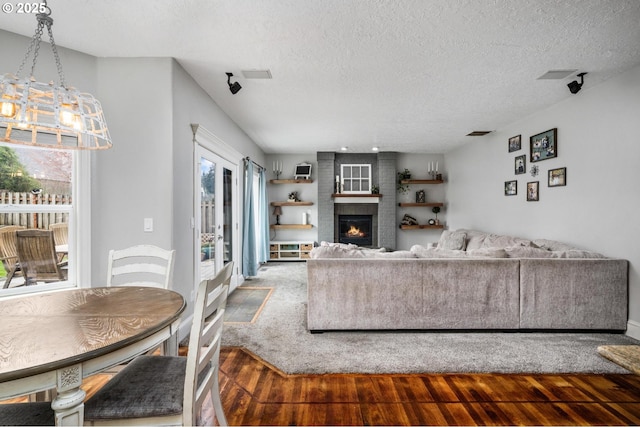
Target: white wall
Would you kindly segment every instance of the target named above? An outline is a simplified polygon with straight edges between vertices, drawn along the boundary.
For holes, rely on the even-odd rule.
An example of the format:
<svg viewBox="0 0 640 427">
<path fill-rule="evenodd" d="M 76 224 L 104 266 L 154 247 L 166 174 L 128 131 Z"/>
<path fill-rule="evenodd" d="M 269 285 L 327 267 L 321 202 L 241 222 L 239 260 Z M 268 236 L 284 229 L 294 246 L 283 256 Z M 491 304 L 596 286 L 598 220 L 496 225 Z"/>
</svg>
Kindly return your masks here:
<svg viewBox="0 0 640 427">
<path fill-rule="evenodd" d="M 173 204 L 172 181 L 173 172 L 172 161 L 171 59 L 163 58 L 100 58 L 98 62 L 98 90 L 95 96 L 102 102 L 114 147 L 96 154 L 92 174 L 92 226 L 93 282 L 95 286 L 106 282 L 106 263 L 108 251 L 138 244 L 151 244 L 165 248 L 172 248 L 172 220 Z M 143 232 L 143 218 L 153 218 L 153 232 Z"/>
<path fill-rule="evenodd" d="M 598 251 L 608 256 L 630 260 L 630 334 L 640 338 L 640 224 L 636 219 L 640 206 L 640 166 L 640 66 L 632 70 L 591 88 L 587 79 L 581 92 L 560 103 L 482 138 L 482 139 L 445 155 L 448 169 L 447 208 L 449 228 L 472 228 L 499 233 L 508 233 L 529 238 L 546 238 L 568 242 L 580 247 Z M 558 127 L 558 157 L 535 163 L 540 169 L 540 175 L 534 178 L 529 174 L 514 175 L 514 159 L 516 155 L 527 154 L 527 172 L 531 165 L 529 161 L 529 136 Z M 547 188 L 547 170 L 559 167 L 567 167 L 567 186 Z M 527 202 L 525 194 L 526 182 L 540 181 L 539 202 Z M 509 153 L 507 147 L 508 138 L 522 134 L 523 150 Z M 518 196 L 504 197 L 504 181 L 518 180 Z"/>
</svg>

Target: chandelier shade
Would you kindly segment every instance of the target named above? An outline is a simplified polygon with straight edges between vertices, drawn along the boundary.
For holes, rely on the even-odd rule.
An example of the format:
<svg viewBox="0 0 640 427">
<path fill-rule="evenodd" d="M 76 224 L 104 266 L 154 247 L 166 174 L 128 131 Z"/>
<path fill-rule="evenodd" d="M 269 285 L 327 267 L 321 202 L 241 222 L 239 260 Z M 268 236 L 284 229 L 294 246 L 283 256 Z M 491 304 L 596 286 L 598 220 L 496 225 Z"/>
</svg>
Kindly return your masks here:
<svg viewBox="0 0 640 427">
<path fill-rule="evenodd" d="M 70 149 L 107 149 L 112 145 L 101 105 L 92 95 L 80 92 L 70 87 L 55 86 L 51 83 L 47 84 L 38 82 L 33 79 L 21 79 L 9 74 L 0 77 L 0 141 L 10 143 L 51 148 Z"/>
<path fill-rule="evenodd" d="M 0 77 L 0 142 L 58 149 L 94 150 L 111 148 L 112 144 L 101 105 L 92 95 L 80 92 L 74 88 L 66 85 L 51 28 L 53 21 L 50 16 L 50 10 L 44 1 L 44 6 L 48 12 L 37 14 L 38 27 L 20 67 L 16 75 L 6 74 Z M 47 28 L 61 84 L 37 82 L 33 76 L 44 26 Z M 33 61 L 30 78 L 20 78 L 20 73 L 29 57 L 33 52 Z"/>
</svg>

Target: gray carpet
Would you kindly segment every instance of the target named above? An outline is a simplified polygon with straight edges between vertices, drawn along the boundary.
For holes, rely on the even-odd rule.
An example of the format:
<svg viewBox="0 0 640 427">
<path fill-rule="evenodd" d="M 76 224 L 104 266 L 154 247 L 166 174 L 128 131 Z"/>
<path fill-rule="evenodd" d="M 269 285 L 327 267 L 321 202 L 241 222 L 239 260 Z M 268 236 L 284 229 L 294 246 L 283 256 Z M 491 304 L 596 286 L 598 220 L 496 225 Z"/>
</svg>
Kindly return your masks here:
<svg viewBox="0 0 640 427">
<path fill-rule="evenodd" d="M 481 372 L 504 373 L 629 373 L 622 368 L 598 355 L 597 347 L 601 345 L 632 345 L 640 342 L 621 334 L 553 333 L 367 332 L 335 332 L 311 335 L 306 329 L 306 264 L 295 262 L 269 263 L 260 270 L 257 277 L 245 282 L 246 286 L 271 286 L 275 290 L 254 324 L 225 324 L 222 346 L 243 346 L 284 372 L 293 374 L 298 373 L 474 373 Z"/>
</svg>

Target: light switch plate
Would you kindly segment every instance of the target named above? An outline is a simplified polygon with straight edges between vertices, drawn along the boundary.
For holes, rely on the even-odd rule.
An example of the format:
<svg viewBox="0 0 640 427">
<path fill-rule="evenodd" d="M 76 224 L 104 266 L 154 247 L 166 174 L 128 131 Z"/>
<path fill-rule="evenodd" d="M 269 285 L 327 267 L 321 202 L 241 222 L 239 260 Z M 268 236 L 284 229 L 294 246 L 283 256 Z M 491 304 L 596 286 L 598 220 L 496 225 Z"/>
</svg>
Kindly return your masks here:
<svg viewBox="0 0 640 427">
<path fill-rule="evenodd" d="M 144 218 L 144 232 L 152 232 L 153 230 L 153 218 Z"/>
</svg>

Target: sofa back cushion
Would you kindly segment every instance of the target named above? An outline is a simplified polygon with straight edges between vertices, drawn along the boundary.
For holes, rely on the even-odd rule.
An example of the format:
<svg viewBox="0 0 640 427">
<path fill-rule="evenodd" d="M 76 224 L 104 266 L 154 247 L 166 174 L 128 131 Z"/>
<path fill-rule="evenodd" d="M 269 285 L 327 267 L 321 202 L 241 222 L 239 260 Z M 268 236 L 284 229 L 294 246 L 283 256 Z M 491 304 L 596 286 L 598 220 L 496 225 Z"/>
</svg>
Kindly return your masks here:
<svg viewBox="0 0 640 427">
<path fill-rule="evenodd" d="M 463 231 L 456 231 L 444 230 L 441 235 L 437 246 L 439 249 L 452 250 L 466 250 L 466 240 L 467 234 Z"/>
</svg>

